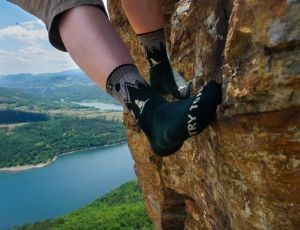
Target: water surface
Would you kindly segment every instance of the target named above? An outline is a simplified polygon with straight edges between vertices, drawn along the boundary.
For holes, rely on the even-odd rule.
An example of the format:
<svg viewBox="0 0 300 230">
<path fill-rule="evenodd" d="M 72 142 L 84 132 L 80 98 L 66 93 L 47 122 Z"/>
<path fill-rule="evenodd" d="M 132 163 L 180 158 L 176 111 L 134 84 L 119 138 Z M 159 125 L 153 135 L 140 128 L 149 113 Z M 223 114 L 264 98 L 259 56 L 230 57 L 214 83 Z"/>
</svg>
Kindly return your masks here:
<svg viewBox="0 0 300 230">
<path fill-rule="evenodd" d="M 117 146 L 101 148 L 79 152 L 75 154 L 67 155 L 60 157 L 53 163 L 43 168 L 19 172 L 9 173 L 0 172 L 0 229 L 7 229 L 14 226 L 54 217 L 59 216 L 86 204 L 92 201 L 122 184 L 136 177 L 133 168 L 133 161 L 129 152 L 127 144 Z"/>
<path fill-rule="evenodd" d="M 83 106 L 92 107 L 102 110 L 107 110 L 118 111 L 122 111 L 123 109 L 123 107 L 119 105 L 113 104 L 108 104 L 100 102 L 72 102 L 75 104 Z"/>
</svg>

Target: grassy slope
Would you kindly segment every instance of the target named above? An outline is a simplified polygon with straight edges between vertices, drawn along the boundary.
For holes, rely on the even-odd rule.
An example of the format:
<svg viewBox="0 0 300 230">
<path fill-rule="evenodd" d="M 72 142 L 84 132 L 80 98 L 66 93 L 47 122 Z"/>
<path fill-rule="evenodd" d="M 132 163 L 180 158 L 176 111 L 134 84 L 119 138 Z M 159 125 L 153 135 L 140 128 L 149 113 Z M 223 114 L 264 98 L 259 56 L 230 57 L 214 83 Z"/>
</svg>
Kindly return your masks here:
<svg viewBox="0 0 300 230">
<path fill-rule="evenodd" d="M 101 198 L 88 205 L 63 216 L 58 218 L 24 226 L 16 229 L 23 230 L 72 230 L 89 230 L 93 229 L 110 230 L 115 230 L 119 229 L 126 230 L 134 229 L 143 230 L 154 229 L 145 211 L 141 191 L 136 181 L 131 181 L 110 192 Z"/>
</svg>

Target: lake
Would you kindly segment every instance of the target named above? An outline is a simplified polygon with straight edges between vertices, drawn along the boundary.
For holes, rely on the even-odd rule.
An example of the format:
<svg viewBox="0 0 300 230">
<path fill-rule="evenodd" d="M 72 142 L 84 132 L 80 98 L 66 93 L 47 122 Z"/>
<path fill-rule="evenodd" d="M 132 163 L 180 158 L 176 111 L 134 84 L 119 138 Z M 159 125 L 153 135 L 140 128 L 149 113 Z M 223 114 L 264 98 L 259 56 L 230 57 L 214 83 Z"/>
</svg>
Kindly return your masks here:
<svg viewBox="0 0 300 230">
<path fill-rule="evenodd" d="M 93 107 L 101 110 L 107 110 L 118 111 L 122 111 L 123 109 L 124 108 L 120 105 L 110 104 L 108 104 L 100 102 L 71 102 L 78 105 L 89 107 Z"/>
<path fill-rule="evenodd" d="M 11 228 L 13 226 L 59 216 L 85 205 L 105 194 L 122 184 L 128 181 L 136 178 L 133 166 L 133 162 L 127 145 L 124 144 L 111 147 L 106 147 L 83 151 L 59 157 L 55 162 L 43 168 L 33 169 L 27 171 L 15 172 L 0 172 L 0 230 Z"/>
</svg>

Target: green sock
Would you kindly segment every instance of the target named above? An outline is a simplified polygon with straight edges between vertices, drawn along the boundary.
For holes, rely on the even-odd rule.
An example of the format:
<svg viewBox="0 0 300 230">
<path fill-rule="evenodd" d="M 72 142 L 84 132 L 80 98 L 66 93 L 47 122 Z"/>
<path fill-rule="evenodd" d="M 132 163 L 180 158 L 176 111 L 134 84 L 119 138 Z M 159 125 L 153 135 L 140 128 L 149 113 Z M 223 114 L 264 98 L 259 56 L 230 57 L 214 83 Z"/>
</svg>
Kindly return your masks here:
<svg viewBox="0 0 300 230">
<path fill-rule="evenodd" d="M 151 87 L 159 93 L 163 95 L 171 95 L 178 99 L 185 98 L 181 94 L 176 83 L 169 61 L 166 50 L 165 38 L 164 29 L 160 29 L 158 30 L 142 34 L 138 34 L 139 41 L 143 49 L 149 65 L 150 83 Z"/>
<path fill-rule="evenodd" d="M 208 126 L 215 117 L 216 106 L 221 102 L 221 85 L 212 80 L 207 84 L 194 96 L 190 98 L 174 102 L 169 102 L 164 99 L 147 84 L 141 77 L 136 67 L 130 64 L 126 64 L 118 67 L 111 73 L 107 81 L 107 92 L 126 106 L 134 116 L 141 128 L 147 136 L 153 151 L 160 156 L 165 156 L 170 155 L 177 151 L 188 137 L 198 134 Z"/>
</svg>

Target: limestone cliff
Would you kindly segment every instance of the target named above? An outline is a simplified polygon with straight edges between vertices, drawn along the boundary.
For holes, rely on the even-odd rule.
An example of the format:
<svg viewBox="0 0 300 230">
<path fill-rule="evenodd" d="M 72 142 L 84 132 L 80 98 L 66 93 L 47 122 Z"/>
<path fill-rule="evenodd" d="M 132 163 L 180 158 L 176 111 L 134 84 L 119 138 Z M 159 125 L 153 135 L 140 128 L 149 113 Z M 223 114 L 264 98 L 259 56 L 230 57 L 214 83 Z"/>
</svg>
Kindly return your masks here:
<svg viewBox="0 0 300 230">
<path fill-rule="evenodd" d="M 176 155 L 164 158 L 157 157 L 151 151 L 143 132 L 139 130 L 130 116 L 125 114 L 125 124 L 127 128 L 127 139 L 135 164 L 135 168 L 145 199 L 146 208 L 151 219 L 158 229 L 300 229 L 300 73 L 300 0 L 164 0 L 165 23 L 167 31 L 168 50 L 173 67 L 188 80 L 194 79 L 194 93 L 210 75 L 221 70 L 223 82 L 223 102 L 218 111 L 218 118 L 200 135 L 190 138 Z M 111 20 L 125 41 L 143 75 L 147 78 L 147 66 L 136 38 L 129 25 L 120 6 L 119 0 L 109 0 Z"/>
</svg>

